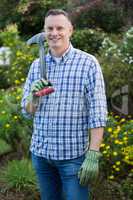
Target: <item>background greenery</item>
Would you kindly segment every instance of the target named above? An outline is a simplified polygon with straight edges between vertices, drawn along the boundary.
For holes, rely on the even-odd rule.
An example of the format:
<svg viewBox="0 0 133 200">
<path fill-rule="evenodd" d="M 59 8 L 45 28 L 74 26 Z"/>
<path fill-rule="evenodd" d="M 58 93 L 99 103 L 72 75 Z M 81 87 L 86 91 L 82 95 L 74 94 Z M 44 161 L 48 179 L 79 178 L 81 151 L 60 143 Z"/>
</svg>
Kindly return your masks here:
<svg viewBox="0 0 133 200">
<path fill-rule="evenodd" d="M 95 1 L 77 0 L 73 1 L 65 0 L 58 1 L 52 0 L 18 0 L 20 1 L 12 0 L 11 1 L 3 0 L 0 3 L 0 45 L 10 48 L 11 52 L 10 57 L 10 65 L 4 66 L 0 66 L 0 152 L 0 158 L 5 158 L 4 156 L 9 154 L 9 160 L 11 152 L 16 154 L 15 158 L 7 163 L 6 159 L 0 170 L 0 183 L 5 183 L 0 191 L 9 191 L 13 190 L 21 192 L 27 191 L 32 192 L 36 197 L 37 188 L 36 179 L 29 156 L 29 148 L 32 131 L 32 120 L 27 120 L 22 116 L 20 104 L 22 95 L 23 86 L 31 63 L 38 55 L 38 46 L 30 47 L 26 46 L 26 41 L 30 36 L 42 31 L 44 15 L 49 8 L 62 8 L 70 12 L 75 28 L 73 36 L 71 40 L 74 46 L 96 56 L 100 62 L 103 72 L 105 81 L 109 112 L 107 126 L 105 129 L 104 139 L 101 148 L 103 156 L 100 162 L 101 173 L 97 182 L 92 188 L 91 199 L 101 200 L 122 199 L 131 200 L 133 195 L 133 172 L 132 168 L 133 164 L 133 122 L 132 118 L 133 110 L 133 93 L 132 89 L 133 83 L 132 79 L 133 75 L 133 16 L 132 11 L 133 5 L 132 1 L 107 0 L 101 1 Z M 111 103 L 112 95 L 116 90 L 120 89 L 127 84 L 128 87 L 128 116 L 123 113 L 119 112 L 112 107 Z M 121 107 L 121 103 L 122 95 L 115 99 L 116 106 Z"/>
</svg>

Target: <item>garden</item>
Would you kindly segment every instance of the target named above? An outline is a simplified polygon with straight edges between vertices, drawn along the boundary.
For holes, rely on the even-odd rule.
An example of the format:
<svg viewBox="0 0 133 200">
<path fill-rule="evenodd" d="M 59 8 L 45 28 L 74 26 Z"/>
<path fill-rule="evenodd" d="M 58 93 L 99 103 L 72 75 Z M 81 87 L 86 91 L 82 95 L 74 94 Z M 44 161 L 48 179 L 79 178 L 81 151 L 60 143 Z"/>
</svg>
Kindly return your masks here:
<svg viewBox="0 0 133 200">
<path fill-rule="evenodd" d="M 70 12 L 73 17 L 75 30 L 71 40 L 73 46 L 96 56 L 100 63 L 103 73 L 105 82 L 108 108 L 108 116 L 107 125 L 104 131 L 104 137 L 100 148 L 102 155 L 100 162 L 100 171 L 98 181 L 91 185 L 92 189 L 89 200 L 132 200 L 133 196 L 133 15 L 132 13 L 133 5 L 132 1 L 112 1 L 114 0 L 92 1 L 89 2 L 85 0 L 77 1 L 62 0 L 58 2 L 49 0 L 25 0 L 16 1 L 14 0 L 9 3 L 5 0 L 1 0 L 0 5 L 0 49 L 5 47 L 7 51 L 0 51 L 0 200 L 40 200 L 36 179 L 36 176 L 31 163 L 29 149 L 30 141 L 32 133 L 32 119 L 25 119 L 21 112 L 21 101 L 23 88 L 30 65 L 34 59 L 38 57 L 38 48 L 35 44 L 34 47 L 30 47 L 25 43 L 31 36 L 43 30 L 43 23 L 44 13 L 51 8 L 61 8 Z M 12 11 L 13 15 L 9 15 Z"/>
</svg>

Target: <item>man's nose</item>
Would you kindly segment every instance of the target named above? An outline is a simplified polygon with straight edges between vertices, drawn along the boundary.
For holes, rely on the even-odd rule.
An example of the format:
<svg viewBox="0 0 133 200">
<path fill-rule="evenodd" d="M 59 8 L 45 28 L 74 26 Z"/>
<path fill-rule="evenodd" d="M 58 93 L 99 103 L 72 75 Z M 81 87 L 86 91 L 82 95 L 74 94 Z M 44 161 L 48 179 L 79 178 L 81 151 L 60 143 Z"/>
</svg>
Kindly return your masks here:
<svg viewBox="0 0 133 200">
<path fill-rule="evenodd" d="M 55 27 L 52 31 L 53 36 L 54 35 L 57 35 L 58 33 L 57 29 Z"/>
</svg>

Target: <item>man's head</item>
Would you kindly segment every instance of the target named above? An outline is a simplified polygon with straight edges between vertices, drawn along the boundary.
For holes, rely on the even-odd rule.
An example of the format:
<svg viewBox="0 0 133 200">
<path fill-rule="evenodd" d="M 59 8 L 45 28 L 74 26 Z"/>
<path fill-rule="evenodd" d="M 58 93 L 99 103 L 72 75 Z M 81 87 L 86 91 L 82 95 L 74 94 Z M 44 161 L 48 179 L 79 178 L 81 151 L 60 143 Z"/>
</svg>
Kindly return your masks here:
<svg viewBox="0 0 133 200">
<path fill-rule="evenodd" d="M 70 37 L 71 37 L 73 31 L 73 27 L 70 19 L 68 15 L 69 14 L 64 11 L 59 9 L 51 9 L 53 10 L 49 10 L 45 17 L 44 29 L 45 29 L 46 38 L 48 42 L 49 47 L 53 55 L 57 56 L 61 56 L 69 46 L 70 41 Z"/>
</svg>

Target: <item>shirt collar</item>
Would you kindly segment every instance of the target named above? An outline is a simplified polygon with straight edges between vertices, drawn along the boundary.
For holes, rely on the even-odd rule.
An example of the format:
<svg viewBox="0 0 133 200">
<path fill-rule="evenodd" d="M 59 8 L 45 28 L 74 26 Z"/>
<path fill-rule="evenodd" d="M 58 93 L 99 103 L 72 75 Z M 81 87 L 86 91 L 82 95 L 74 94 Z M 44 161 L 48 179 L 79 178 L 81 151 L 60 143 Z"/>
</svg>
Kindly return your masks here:
<svg viewBox="0 0 133 200">
<path fill-rule="evenodd" d="M 68 48 L 61 57 L 62 62 L 63 61 L 65 61 L 70 58 L 71 58 L 74 50 L 74 48 L 70 42 L 70 44 Z M 48 55 L 48 58 L 54 60 L 54 55 L 53 57 L 50 51 L 50 48 L 48 51 L 47 57 Z"/>
</svg>

